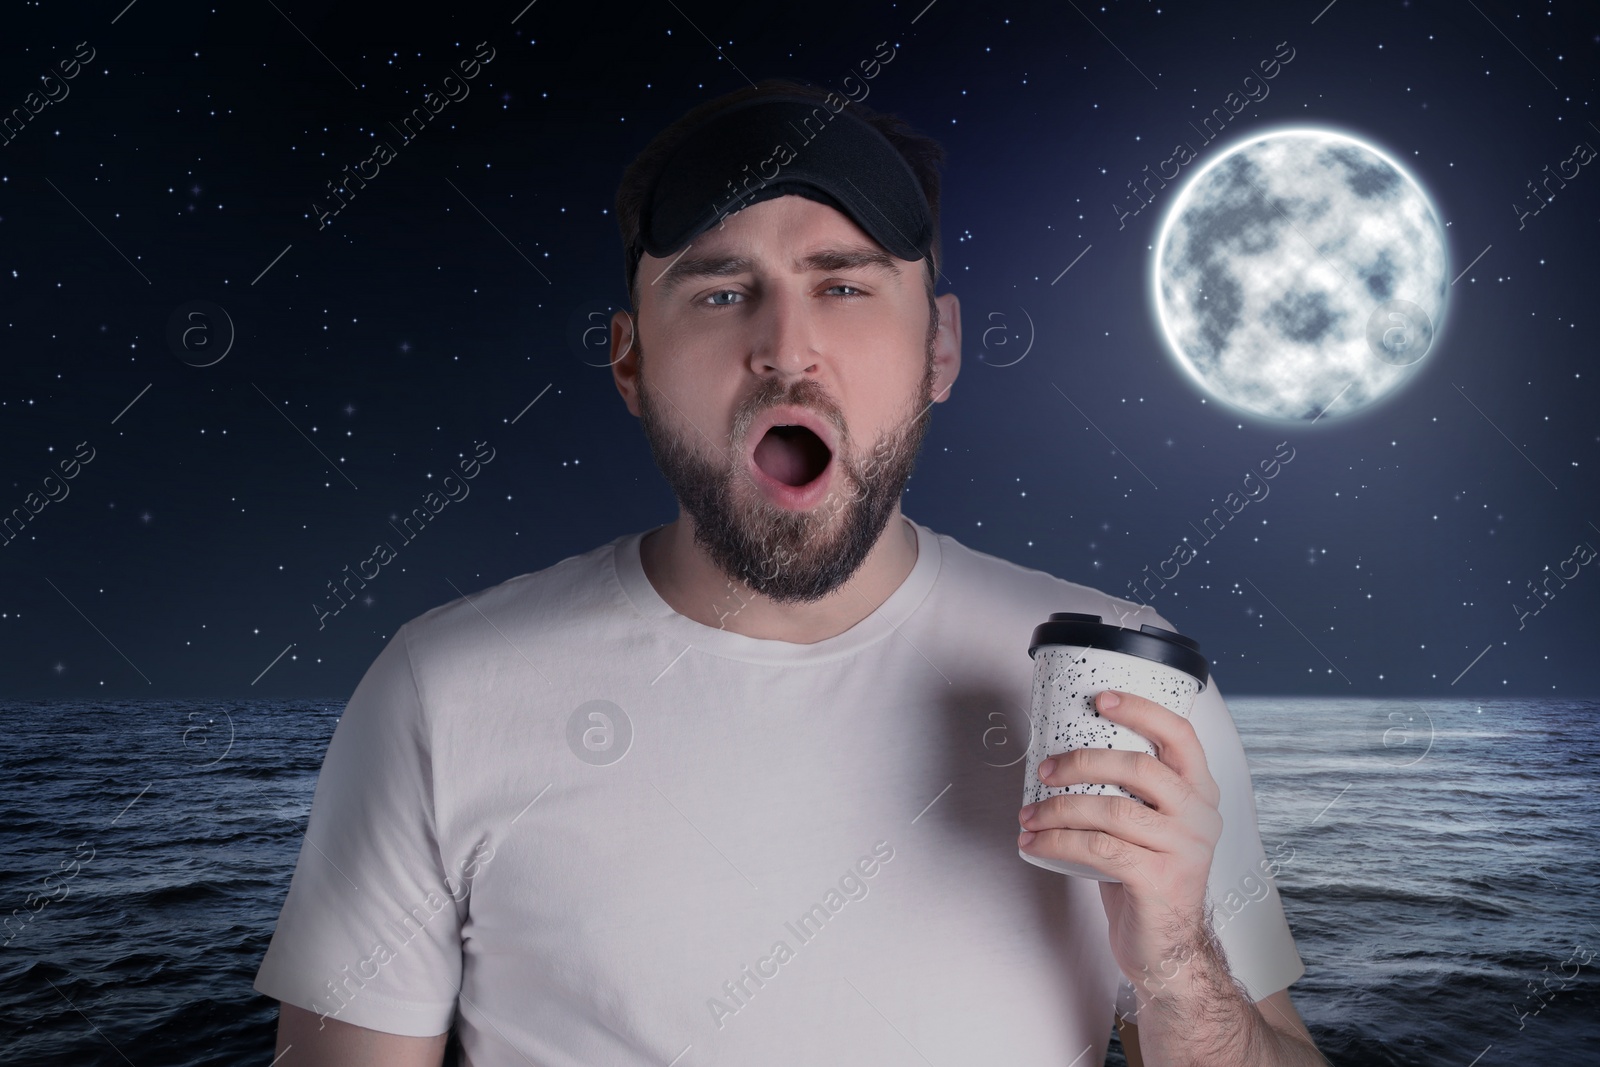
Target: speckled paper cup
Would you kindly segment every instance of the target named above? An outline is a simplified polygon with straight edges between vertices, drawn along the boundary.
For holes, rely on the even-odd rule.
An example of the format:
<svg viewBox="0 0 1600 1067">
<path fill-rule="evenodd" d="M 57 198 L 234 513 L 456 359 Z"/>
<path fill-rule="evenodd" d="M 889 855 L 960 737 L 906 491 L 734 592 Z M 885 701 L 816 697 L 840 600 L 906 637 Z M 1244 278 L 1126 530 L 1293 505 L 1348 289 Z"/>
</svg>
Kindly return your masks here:
<svg viewBox="0 0 1600 1067">
<path fill-rule="evenodd" d="M 1099 615 L 1080 613 L 1052 613 L 1048 621 L 1035 628 L 1029 650 L 1035 664 L 1032 701 L 1030 745 L 1025 762 L 1024 805 L 1064 794 L 1103 794 L 1137 797 L 1117 785 L 1082 783 L 1063 787 L 1047 786 L 1038 777 L 1038 765 L 1049 756 L 1091 746 L 1155 754 L 1155 747 L 1138 733 L 1102 718 L 1094 708 L 1094 697 L 1108 688 L 1141 696 L 1187 717 L 1195 698 L 1208 682 L 1208 665 L 1195 640 L 1146 623 L 1136 630 L 1105 623 Z M 1117 881 L 1089 867 L 1031 855 L 1019 848 L 1019 855 L 1028 862 L 1053 871 L 1101 881 Z"/>
</svg>

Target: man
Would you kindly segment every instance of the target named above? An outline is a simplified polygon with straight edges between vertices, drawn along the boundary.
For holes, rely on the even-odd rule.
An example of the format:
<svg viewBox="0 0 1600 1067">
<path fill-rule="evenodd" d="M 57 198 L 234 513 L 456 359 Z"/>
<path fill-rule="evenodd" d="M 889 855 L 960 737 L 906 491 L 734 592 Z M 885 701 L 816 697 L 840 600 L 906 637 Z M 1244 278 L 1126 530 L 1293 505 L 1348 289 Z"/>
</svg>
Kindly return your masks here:
<svg viewBox="0 0 1600 1067">
<path fill-rule="evenodd" d="M 1133 1064 L 1265 1065 L 1321 1062 L 1285 988 L 1303 973 L 1260 842 L 1243 749 L 1213 680 L 1186 719 L 1130 693 L 1101 713 L 1153 740 L 1161 757 L 1088 750 L 1060 759 L 1044 781 L 1118 783 L 1150 802 L 1072 795 L 1020 814 L 1018 771 L 1031 684 L 1028 636 L 1053 611 L 1095 612 L 1124 625 L 1171 625 L 1147 608 L 971 550 L 902 516 L 899 501 L 935 402 L 947 400 L 960 365 L 959 301 L 935 294 L 939 147 L 893 119 L 790 82 L 772 81 L 701 105 L 657 137 L 626 172 L 617 200 L 633 309 L 612 319 L 612 376 L 681 506 L 677 519 L 435 609 L 404 625 L 361 680 L 331 741 L 291 889 L 255 988 L 280 1000 L 280 1064 L 439 1064 L 452 1021 L 474 1067 L 520 1064 L 1093 1064 L 1104 1056 L 1114 1015 Z M 1064 877 L 1021 860 L 1015 849 L 1089 865 L 1119 882 Z M 1263 887 L 1216 933 L 1205 905 L 1243 883 Z"/>
</svg>

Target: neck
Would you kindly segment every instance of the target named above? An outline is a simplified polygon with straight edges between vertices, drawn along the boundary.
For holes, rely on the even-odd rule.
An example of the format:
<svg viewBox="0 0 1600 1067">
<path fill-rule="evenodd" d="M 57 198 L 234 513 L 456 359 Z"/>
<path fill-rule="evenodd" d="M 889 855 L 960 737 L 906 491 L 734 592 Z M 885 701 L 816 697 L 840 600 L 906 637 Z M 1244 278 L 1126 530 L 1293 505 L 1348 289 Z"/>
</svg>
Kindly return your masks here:
<svg viewBox="0 0 1600 1067">
<path fill-rule="evenodd" d="M 900 587 L 916 563 L 918 552 L 916 532 L 903 517 L 897 504 L 877 543 L 855 574 L 830 595 L 811 603 L 779 603 L 753 591 L 747 584 L 731 580 L 693 540 L 692 520 L 681 511 L 676 520 L 646 534 L 640 543 L 641 564 L 650 583 L 674 611 L 699 623 L 751 637 L 807 644 L 818 642 L 845 632 L 871 614 Z"/>
</svg>

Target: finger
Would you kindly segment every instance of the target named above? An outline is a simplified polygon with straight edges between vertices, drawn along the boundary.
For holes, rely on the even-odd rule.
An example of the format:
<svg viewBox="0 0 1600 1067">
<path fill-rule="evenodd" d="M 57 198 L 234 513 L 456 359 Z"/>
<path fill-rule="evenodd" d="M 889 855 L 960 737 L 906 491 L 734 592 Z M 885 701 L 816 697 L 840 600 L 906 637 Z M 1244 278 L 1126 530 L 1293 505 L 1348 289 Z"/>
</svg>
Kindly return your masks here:
<svg viewBox="0 0 1600 1067">
<path fill-rule="evenodd" d="M 1018 846 L 1030 854 L 1082 865 L 1124 881 L 1129 871 L 1139 871 L 1152 857 L 1148 851 L 1101 831 L 1057 828 L 1037 832 L 1030 842 Z"/>
<path fill-rule="evenodd" d="M 1185 841 L 1182 829 L 1175 821 L 1134 799 L 1118 796 L 1089 796 L 1065 794 L 1039 801 L 1031 815 L 1020 821 L 1025 829 L 1042 832 L 1054 829 L 1099 831 L 1150 852 L 1173 853 L 1183 847 Z"/>
<path fill-rule="evenodd" d="M 1214 804 L 1220 794 L 1207 766 L 1203 749 L 1194 728 L 1188 719 L 1153 701 L 1127 692 L 1108 690 L 1096 695 L 1095 706 L 1097 712 L 1107 720 L 1134 730 L 1155 746 L 1157 758 L 1191 783 Z M 1119 701 L 1113 705 L 1107 705 L 1107 695 L 1115 692 Z"/>
<path fill-rule="evenodd" d="M 1082 748 L 1055 757 L 1050 775 L 1040 777 L 1048 785 L 1059 787 L 1085 783 L 1115 785 L 1132 792 L 1164 814 L 1177 814 L 1196 794 L 1196 789 L 1174 770 L 1156 758 L 1145 753 L 1125 750 Z"/>
</svg>

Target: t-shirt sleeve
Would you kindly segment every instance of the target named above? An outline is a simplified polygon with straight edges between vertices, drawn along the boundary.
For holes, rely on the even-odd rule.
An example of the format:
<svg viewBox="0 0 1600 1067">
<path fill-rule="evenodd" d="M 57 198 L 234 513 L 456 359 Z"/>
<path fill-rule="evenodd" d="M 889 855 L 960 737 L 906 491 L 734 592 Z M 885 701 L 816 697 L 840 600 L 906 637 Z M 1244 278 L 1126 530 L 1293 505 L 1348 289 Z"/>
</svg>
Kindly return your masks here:
<svg viewBox="0 0 1600 1067">
<path fill-rule="evenodd" d="M 1274 842 L 1269 856 L 1261 841 L 1247 760 L 1235 725 L 1213 677 L 1196 697 L 1189 717 L 1205 752 L 1208 767 L 1219 788 L 1223 829 L 1214 854 L 1207 883 L 1213 926 L 1234 977 L 1244 986 L 1251 1001 L 1258 1001 L 1290 985 L 1304 974 L 1304 966 L 1295 946 L 1273 878 L 1294 854 L 1288 842 Z M 1117 1014 L 1136 1016 L 1136 996 L 1133 984 L 1125 978 L 1119 987 Z M 1159 617 L 1138 619 L 1169 629 L 1175 628 Z"/>
<path fill-rule="evenodd" d="M 450 891 L 438 841 L 433 792 L 430 727 L 415 680 L 407 646 L 409 623 L 396 633 L 362 677 L 335 729 L 316 784 L 308 826 L 276 929 L 256 976 L 254 988 L 265 995 L 355 1025 L 394 1034 L 423 1037 L 447 1032 L 454 1016 L 461 969 L 461 928 L 466 908 Z"/>
</svg>

